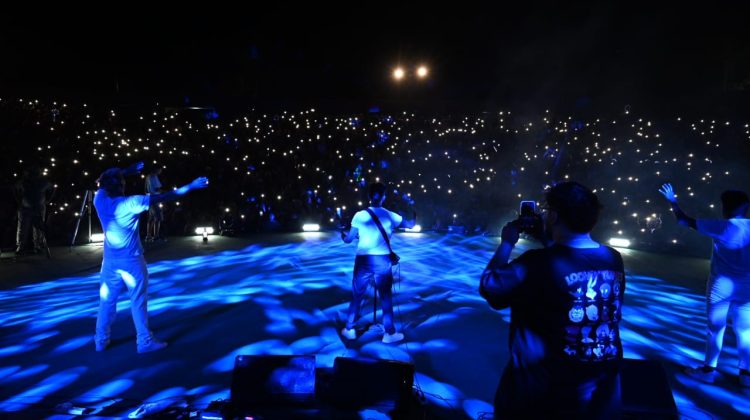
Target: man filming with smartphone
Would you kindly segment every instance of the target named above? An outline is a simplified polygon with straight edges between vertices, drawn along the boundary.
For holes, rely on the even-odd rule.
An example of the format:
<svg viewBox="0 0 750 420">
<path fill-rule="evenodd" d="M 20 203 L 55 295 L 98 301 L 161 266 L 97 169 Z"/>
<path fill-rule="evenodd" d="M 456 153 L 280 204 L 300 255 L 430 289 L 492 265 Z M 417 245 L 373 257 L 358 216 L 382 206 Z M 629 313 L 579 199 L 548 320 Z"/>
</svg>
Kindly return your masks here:
<svg viewBox="0 0 750 420">
<path fill-rule="evenodd" d="M 616 418 L 620 416 L 619 370 L 622 357 L 622 347 L 619 331 L 625 282 L 623 260 L 617 251 L 594 241 L 589 234 L 598 220 L 601 207 L 597 196 L 582 184 L 564 181 L 547 190 L 543 214 L 538 215 L 530 205 L 522 206 L 520 217 L 503 227 L 501 243 L 481 277 L 479 292 L 494 309 L 512 308 L 509 343 L 511 357 L 504 371 L 495 396 L 495 418 Z M 509 263 L 509 257 L 522 231 L 541 239 L 546 248 L 529 250 Z"/>
</svg>

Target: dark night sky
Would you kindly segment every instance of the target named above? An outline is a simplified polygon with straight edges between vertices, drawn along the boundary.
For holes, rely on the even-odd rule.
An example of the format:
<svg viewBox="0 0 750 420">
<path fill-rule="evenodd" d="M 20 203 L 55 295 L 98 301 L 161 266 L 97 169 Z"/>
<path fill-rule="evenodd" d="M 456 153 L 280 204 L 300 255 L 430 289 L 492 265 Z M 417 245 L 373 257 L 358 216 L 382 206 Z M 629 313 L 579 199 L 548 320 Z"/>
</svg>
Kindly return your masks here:
<svg viewBox="0 0 750 420">
<path fill-rule="evenodd" d="M 746 100 L 750 92 L 750 44 L 747 1 L 712 2 L 701 7 L 682 4 L 660 5 L 602 1 L 573 6 L 560 2 L 516 2 L 507 5 L 479 6 L 453 2 L 450 9 L 435 10 L 433 6 L 407 6 L 383 3 L 365 7 L 319 8 L 282 5 L 267 9 L 224 9 L 204 3 L 207 9 L 176 12 L 116 9 L 90 17 L 81 13 L 47 13 L 43 16 L 4 14 L 0 31 L 0 94 L 106 98 L 125 102 L 161 100 L 180 104 L 188 96 L 192 104 L 230 102 L 284 106 L 327 105 L 357 106 L 405 104 L 489 108 L 508 105 L 533 107 L 558 106 L 572 107 L 673 104 L 720 103 Z M 428 82 L 405 81 L 397 86 L 389 78 L 391 68 L 399 62 L 406 66 L 424 63 L 432 69 Z"/>
</svg>

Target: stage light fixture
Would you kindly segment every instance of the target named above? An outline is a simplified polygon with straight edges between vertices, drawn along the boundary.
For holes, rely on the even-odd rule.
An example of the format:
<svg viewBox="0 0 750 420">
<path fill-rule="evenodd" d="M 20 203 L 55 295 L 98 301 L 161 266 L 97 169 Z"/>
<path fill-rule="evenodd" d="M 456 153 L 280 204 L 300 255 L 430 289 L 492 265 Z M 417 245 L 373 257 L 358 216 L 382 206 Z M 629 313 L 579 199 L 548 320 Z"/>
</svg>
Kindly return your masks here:
<svg viewBox="0 0 750 420">
<path fill-rule="evenodd" d="M 609 243 L 612 246 L 617 247 L 626 248 L 630 247 L 631 243 L 630 240 L 622 238 L 616 238 L 612 237 L 614 238 L 610 238 Z"/>
<path fill-rule="evenodd" d="M 321 229 L 320 228 L 319 224 L 305 224 L 302 226 L 302 230 L 305 232 L 317 232 Z"/>
<path fill-rule="evenodd" d="M 213 235 L 214 233 L 214 228 L 212 227 L 199 227 L 195 229 L 196 236 L 197 235 L 203 235 L 201 234 Z"/>
</svg>

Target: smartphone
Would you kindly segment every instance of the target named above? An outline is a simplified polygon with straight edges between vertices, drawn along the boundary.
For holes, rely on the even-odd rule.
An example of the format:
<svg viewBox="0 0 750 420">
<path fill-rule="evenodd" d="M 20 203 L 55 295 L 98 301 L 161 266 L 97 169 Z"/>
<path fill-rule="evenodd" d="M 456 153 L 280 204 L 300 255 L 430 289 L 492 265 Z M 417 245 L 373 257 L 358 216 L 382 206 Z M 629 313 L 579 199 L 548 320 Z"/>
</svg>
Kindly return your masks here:
<svg viewBox="0 0 750 420">
<path fill-rule="evenodd" d="M 525 216 L 532 216 L 536 214 L 536 202 L 534 201 L 521 201 L 520 206 L 520 213 L 519 211 L 520 216 L 524 217 Z"/>
</svg>

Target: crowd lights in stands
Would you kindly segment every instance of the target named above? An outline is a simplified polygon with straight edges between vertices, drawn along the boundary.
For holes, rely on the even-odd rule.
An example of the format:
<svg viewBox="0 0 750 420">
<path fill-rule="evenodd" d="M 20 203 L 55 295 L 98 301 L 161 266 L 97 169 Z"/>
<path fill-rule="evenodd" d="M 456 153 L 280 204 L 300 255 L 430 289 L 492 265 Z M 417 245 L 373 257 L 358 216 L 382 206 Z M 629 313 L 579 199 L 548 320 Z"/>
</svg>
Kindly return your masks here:
<svg viewBox="0 0 750 420">
<path fill-rule="evenodd" d="M 613 237 L 614 238 L 610 238 L 609 243 L 610 245 L 615 247 L 626 248 L 630 247 L 631 243 L 631 241 L 627 239 L 623 238 L 619 238 Z"/>
<path fill-rule="evenodd" d="M 347 116 L 330 118 L 312 109 L 298 113 L 252 114 L 229 121 L 217 117 L 204 125 L 179 117 L 177 112 L 141 114 L 138 121 L 121 128 L 106 128 L 101 118 L 119 118 L 121 113 L 82 104 L 68 114 L 57 103 L 47 106 L 36 100 L 18 99 L 18 104 L 31 117 L 43 116 L 35 123 L 51 129 L 66 120 L 67 134 L 76 142 L 74 149 L 54 142 L 34 144 L 44 175 L 61 187 L 58 196 L 73 196 L 80 200 L 81 182 L 90 182 L 92 175 L 88 155 L 101 162 L 125 163 L 137 158 L 156 164 L 189 154 L 206 153 L 206 157 L 229 165 L 239 172 L 232 194 L 218 210 L 230 216 L 243 205 L 257 215 L 250 224 L 278 216 L 270 208 L 276 202 L 283 202 L 284 177 L 271 183 L 264 192 L 238 189 L 249 181 L 263 176 L 271 165 L 299 165 L 294 186 L 314 192 L 315 206 L 332 207 L 347 202 L 354 212 L 367 204 L 356 201 L 364 182 L 404 174 L 395 184 L 402 195 L 445 203 L 456 202 L 447 209 L 451 232 L 463 232 L 464 204 L 486 191 L 501 173 L 490 166 L 503 162 L 517 166 L 510 174 L 516 184 L 538 180 L 547 183 L 555 178 L 576 179 L 577 173 L 553 175 L 550 169 L 561 155 L 584 162 L 588 173 L 598 173 L 590 187 L 613 203 L 605 214 L 618 238 L 646 237 L 661 229 L 676 229 L 676 224 L 660 218 L 669 205 L 652 196 L 659 183 L 680 178 L 679 196 L 696 197 L 711 193 L 718 177 L 739 176 L 724 166 L 733 156 L 723 140 L 738 137 L 725 127 L 741 130 L 743 143 L 750 140 L 750 123 L 745 121 L 691 120 L 676 117 L 678 123 L 662 133 L 658 124 L 639 117 L 577 120 L 563 113 L 554 119 L 548 109 L 540 119 L 511 119 L 511 111 L 500 111 L 493 117 L 499 127 L 487 126 L 484 115 L 466 115 L 454 121 L 437 118 L 418 119 L 416 114 L 403 112 L 397 115 L 372 115 L 371 120 Z M 402 83 L 424 84 L 434 77 L 427 63 L 411 60 L 384 69 L 385 77 L 403 78 Z M 336 174 L 338 163 L 326 168 L 312 163 L 320 161 L 330 146 L 339 160 L 358 159 L 359 168 L 343 178 Z M 526 135 L 540 136 L 540 150 L 510 154 L 503 136 L 522 139 Z M 80 217 L 78 208 L 59 201 L 49 203 L 50 214 Z M 689 136 L 690 151 L 672 147 L 660 139 L 671 136 Z M 21 178 L 28 162 L 19 158 L 16 167 L 4 168 L 8 177 Z M 81 165 L 83 177 L 58 172 L 63 162 Z M 336 214 L 325 214 L 330 224 L 341 223 L 346 207 L 336 207 Z M 192 146 L 184 143 L 180 137 L 189 133 L 200 141 Z M 445 150 L 442 143 L 451 144 L 454 137 L 461 140 L 461 147 Z M 683 241 L 665 239 L 666 243 L 676 246 Z M 381 145 L 389 155 L 393 161 L 381 156 Z M 717 147 L 727 156 L 716 159 Z M 238 213 L 243 221 L 252 218 Z M 344 164 L 349 173 L 354 165 Z"/>
<path fill-rule="evenodd" d="M 302 230 L 305 232 L 317 232 L 321 229 L 320 228 L 319 224 L 305 224 L 302 226 Z"/>
</svg>

